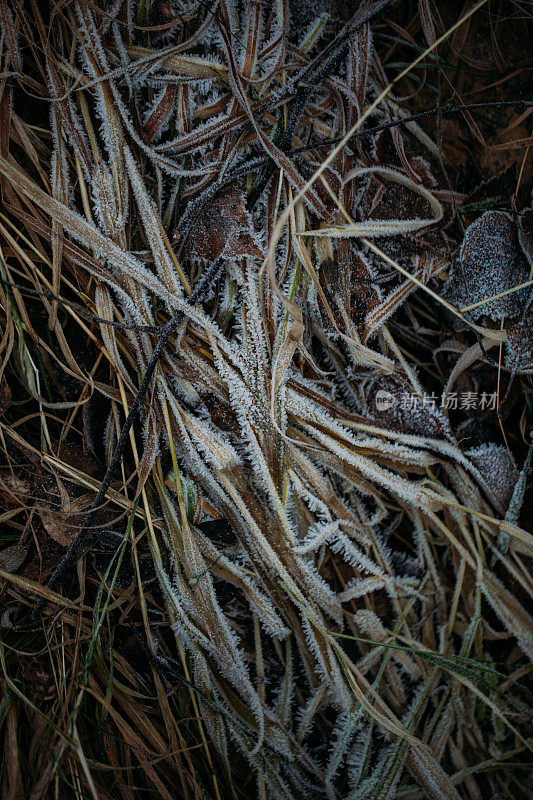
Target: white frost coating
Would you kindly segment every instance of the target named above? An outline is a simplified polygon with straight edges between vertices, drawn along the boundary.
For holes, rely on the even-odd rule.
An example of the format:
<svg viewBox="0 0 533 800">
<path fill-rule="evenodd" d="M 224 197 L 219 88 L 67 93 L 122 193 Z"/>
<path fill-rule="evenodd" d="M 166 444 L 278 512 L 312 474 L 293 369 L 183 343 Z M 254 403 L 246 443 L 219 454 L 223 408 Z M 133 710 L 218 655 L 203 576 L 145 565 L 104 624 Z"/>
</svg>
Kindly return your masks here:
<svg viewBox="0 0 533 800">
<path fill-rule="evenodd" d="M 324 524 L 322 523 L 317 523 L 309 528 L 306 539 L 299 545 L 293 548 L 295 553 L 302 555 L 312 552 L 323 544 L 327 542 L 330 535 L 338 530 L 338 521 Z"/>
<path fill-rule="evenodd" d="M 334 226 L 305 232 L 305 235 L 324 236 L 335 238 L 343 238 L 353 236 L 363 236 L 369 238 L 402 234 L 416 231 L 440 221 L 443 214 L 443 210 L 441 204 L 429 191 L 401 173 L 386 167 L 374 166 L 354 169 L 348 172 L 344 180 L 345 185 L 352 180 L 362 175 L 372 173 L 380 173 L 411 190 L 422 197 L 428 202 L 433 213 L 433 218 L 404 220 L 400 219 L 383 220 L 375 219 L 339 226 Z"/>
<path fill-rule="evenodd" d="M 332 782 L 347 755 L 347 752 L 357 732 L 361 719 L 363 711 L 361 707 L 347 711 L 339 715 L 336 722 L 335 727 L 331 735 L 331 739 L 332 743 L 330 756 L 325 773 L 325 780 L 330 789 L 331 797 L 336 796 L 333 791 Z"/>
</svg>

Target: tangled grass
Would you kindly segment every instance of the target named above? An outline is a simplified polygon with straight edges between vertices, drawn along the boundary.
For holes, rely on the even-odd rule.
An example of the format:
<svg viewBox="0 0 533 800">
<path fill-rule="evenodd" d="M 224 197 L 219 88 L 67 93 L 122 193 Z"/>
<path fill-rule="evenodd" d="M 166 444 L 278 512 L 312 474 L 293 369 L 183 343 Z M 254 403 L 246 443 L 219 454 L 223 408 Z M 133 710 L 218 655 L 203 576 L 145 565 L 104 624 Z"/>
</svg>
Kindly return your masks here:
<svg viewBox="0 0 533 800">
<path fill-rule="evenodd" d="M 1 777 L 4 798 L 234 798 L 336 798 L 350 800 L 530 797 L 532 621 L 527 609 L 531 596 L 528 472 L 530 458 L 532 341 L 530 101 L 527 97 L 531 19 L 527 3 L 482 1 L 474 4 L 379 0 L 352 4 L 291 2 L 64 1 L 43 10 L 30 0 L 1 0 L 0 170 L 3 205 L 0 217 L 3 328 L 0 390 L 3 522 L 0 714 L 5 744 Z"/>
</svg>

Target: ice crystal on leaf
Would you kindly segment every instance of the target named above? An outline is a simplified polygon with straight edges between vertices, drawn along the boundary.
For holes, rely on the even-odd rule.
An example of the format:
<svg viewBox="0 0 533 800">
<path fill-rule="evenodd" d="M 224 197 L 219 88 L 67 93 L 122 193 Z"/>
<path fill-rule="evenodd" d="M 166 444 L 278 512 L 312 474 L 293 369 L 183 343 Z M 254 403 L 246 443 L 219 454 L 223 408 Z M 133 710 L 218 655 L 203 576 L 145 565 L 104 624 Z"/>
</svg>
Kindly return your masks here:
<svg viewBox="0 0 533 800">
<path fill-rule="evenodd" d="M 486 315 L 495 320 L 519 316 L 523 308 L 525 292 L 521 290 L 493 300 L 489 298 L 525 283 L 529 276 L 529 266 L 519 242 L 517 226 L 512 217 L 508 213 L 497 211 L 487 211 L 467 228 L 454 272 L 447 286 L 446 295 L 459 309 L 488 300 L 469 312 L 475 320 Z"/>
<path fill-rule="evenodd" d="M 465 452 L 465 455 L 469 457 L 480 472 L 500 508 L 505 509 L 509 503 L 517 477 L 517 472 L 506 447 L 502 445 L 484 444 Z"/>
<path fill-rule="evenodd" d="M 506 366 L 511 370 L 518 373 L 533 373 L 533 306 L 532 304 L 518 322 L 509 324 L 507 328 Z"/>
</svg>

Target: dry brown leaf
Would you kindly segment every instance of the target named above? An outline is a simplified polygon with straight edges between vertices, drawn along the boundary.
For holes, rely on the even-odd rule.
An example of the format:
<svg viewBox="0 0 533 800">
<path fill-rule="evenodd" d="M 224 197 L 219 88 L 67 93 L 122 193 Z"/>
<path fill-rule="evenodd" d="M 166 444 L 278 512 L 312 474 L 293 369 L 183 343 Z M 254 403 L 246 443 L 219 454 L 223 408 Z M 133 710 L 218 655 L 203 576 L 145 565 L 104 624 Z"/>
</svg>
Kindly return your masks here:
<svg viewBox="0 0 533 800">
<path fill-rule="evenodd" d="M 36 510 L 40 517 L 44 528 L 48 535 L 62 546 L 67 547 L 70 545 L 76 533 L 77 526 L 73 525 L 72 518 L 60 512 L 54 511 L 45 505 L 37 504 Z"/>
<path fill-rule="evenodd" d="M 11 403 L 11 389 L 6 379 L 5 375 L 2 375 L 0 382 L 0 416 L 3 416 L 9 407 Z"/>
<path fill-rule="evenodd" d="M 27 546 L 21 545 L 13 545 L 0 551 L 0 568 L 6 572 L 13 573 L 17 571 L 24 561 L 28 553 L 29 549 Z"/>
<path fill-rule="evenodd" d="M 236 260 L 246 257 L 263 258 L 264 254 L 257 242 L 250 215 L 245 206 L 245 199 L 238 184 L 234 183 L 222 191 L 208 207 L 202 211 L 198 220 L 193 227 L 185 245 L 185 253 L 190 259 L 213 262 L 220 258 L 227 260 Z"/>
</svg>

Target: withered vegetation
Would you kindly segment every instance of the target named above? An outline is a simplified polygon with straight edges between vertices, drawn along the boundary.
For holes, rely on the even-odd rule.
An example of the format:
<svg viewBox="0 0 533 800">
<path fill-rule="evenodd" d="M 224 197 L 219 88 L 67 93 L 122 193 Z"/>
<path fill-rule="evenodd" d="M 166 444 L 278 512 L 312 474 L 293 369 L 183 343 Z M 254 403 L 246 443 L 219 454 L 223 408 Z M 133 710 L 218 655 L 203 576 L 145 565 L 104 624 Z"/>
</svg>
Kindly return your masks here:
<svg viewBox="0 0 533 800">
<path fill-rule="evenodd" d="M 1 796 L 7 800 L 134 798 L 336 800 L 491 800 L 532 797 L 531 459 L 533 344 L 532 9 L 520 0 L 367 0 L 353 3 L 329 0 L 183 0 L 0 0 L 0 290 L 2 325 L 0 340 L 0 654 Z"/>
</svg>

